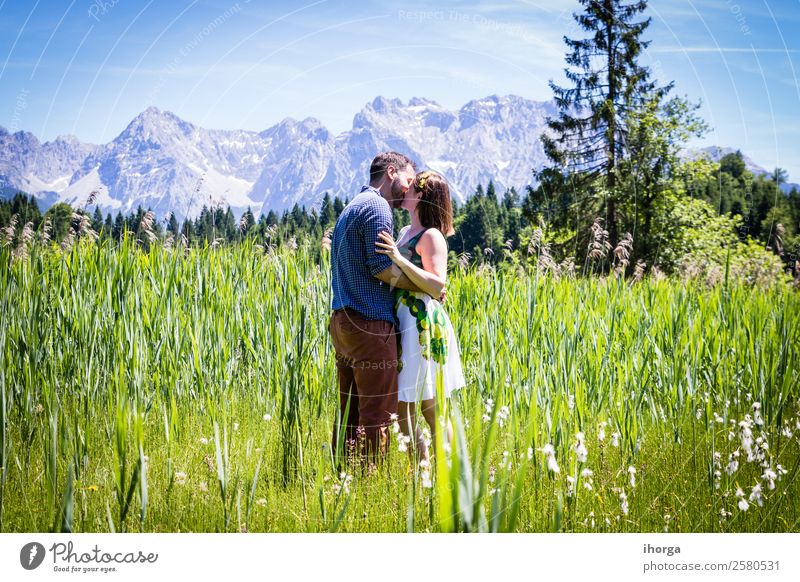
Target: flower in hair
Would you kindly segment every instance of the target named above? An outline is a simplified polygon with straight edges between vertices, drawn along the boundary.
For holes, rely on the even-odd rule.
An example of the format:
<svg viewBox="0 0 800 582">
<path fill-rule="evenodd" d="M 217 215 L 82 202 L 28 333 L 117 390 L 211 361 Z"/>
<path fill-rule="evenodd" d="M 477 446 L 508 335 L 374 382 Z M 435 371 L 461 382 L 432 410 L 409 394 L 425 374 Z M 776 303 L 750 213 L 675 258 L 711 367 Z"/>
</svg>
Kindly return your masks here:
<svg viewBox="0 0 800 582">
<path fill-rule="evenodd" d="M 421 192 L 423 191 L 428 178 L 434 175 L 434 172 L 426 171 L 421 173 L 417 176 L 416 189 Z"/>
</svg>

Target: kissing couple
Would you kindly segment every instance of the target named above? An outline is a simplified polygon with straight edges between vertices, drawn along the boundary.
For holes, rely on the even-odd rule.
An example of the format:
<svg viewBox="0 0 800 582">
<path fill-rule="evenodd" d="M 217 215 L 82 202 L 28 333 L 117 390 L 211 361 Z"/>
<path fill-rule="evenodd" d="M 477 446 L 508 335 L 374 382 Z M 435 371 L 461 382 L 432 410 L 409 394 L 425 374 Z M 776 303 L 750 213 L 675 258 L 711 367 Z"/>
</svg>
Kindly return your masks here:
<svg viewBox="0 0 800 582">
<path fill-rule="evenodd" d="M 448 184 L 441 175 L 430 171 L 418 172 L 414 163 L 405 155 L 395 152 L 382 152 L 371 162 L 369 182 L 343 210 L 336 223 L 331 241 L 332 307 L 329 330 L 335 351 L 339 393 L 339 412 L 333 429 L 332 448 L 338 460 L 343 450 L 357 451 L 372 463 L 385 456 L 389 446 L 390 425 L 397 419 L 401 438 L 414 443 L 421 459 L 430 460 L 427 445 L 417 420 L 419 410 L 426 421 L 435 440 L 437 406 L 440 413 L 445 402 L 436 402 L 437 383 L 441 382 L 443 398 L 465 385 L 456 338 L 449 318 L 443 306 L 447 276 L 447 237 L 453 234 L 453 211 Z M 397 242 L 394 237 L 393 211 L 397 207 L 409 212 L 411 223 L 399 232 Z"/>
</svg>

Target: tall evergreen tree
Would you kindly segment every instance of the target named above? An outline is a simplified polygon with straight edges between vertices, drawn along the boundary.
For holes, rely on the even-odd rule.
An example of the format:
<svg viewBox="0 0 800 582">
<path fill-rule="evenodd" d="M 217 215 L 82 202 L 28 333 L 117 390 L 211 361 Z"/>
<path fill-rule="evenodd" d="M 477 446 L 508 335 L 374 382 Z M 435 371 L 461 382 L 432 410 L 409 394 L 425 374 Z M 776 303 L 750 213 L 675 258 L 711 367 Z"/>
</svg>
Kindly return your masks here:
<svg viewBox="0 0 800 582">
<path fill-rule="evenodd" d="M 563 38 L 568 48 L 565 73 L 571 86 L 563 88 L 550 81 L 559 113 L 558 118 L 548 118 L 549 133 L 542 136 L 545 152 L 558 168 L 583 182 L 602 177 L 604 183 L 607 226 L 612 245 L 617 243 L 617 207 L 621 194 L 618 187 L 617 165 L 627 154 L 627 117 L 651 98 L 663 98 L 673 85 L 658 87 L 650 78 L 649 68 L 638 65 L 638 58 L 649 43 L 640 38 L 651 22 L 650 18 L 636 21 L 637 16 L 647 8 L 646 0 L 627 2 L 620 0 L 579 0 L 584 10 L 573 15 L 577 23 L 589 35 L 583 39 Z"/>
<path fill-rule="evenodd" d="M 249 205 L 247 209 L 243 215 L 240 221 L 240 231 L 243 237 L 246 237 L 249 232 L 254 228 L 256 223 L 254 215 Z"/>
<path fill-rule="evenodd" d="M 107 213 L 104 224 L 103 229 L 103 238 L 108 238 L 112 236 L 113 226 L 113 221 L 110 213 Z"/>
<path fill-rule="evenodd" d="M 96 207 L 92 217 L 91 227 L 95 232 L 99 234 L 102 232 L 104 221 L 102 213 L 98 206 Z"/>
<path fill-rule="evenodd" d="M 117 241 L 121 241 L 125 230 L 125 220 L 121 212 L 118 212 L 115 219 L 112 231 L 112 235 L 113 239 Z"/>
<path fill-rule="evenodd" d="M 336 213 L 333 206 L 333 202 L 328 192 L 325 192 L 321 207 L 320 218 L 320 222 L 323 229 L 333 226 L 336 219 Z"/>
<path fill-rule="evenodd" d="M 167 231 L 176 238 L 179 236 L 179 225 L 174 213 L 170 213 L 170 216 L 167 227 Z"/>
<path fill-rule="evenodd" d="M 337 195 L 334 199 L 333 206 L 335 216 L 337 219 L 343 210 L 345 205 Z"/>
</svg>

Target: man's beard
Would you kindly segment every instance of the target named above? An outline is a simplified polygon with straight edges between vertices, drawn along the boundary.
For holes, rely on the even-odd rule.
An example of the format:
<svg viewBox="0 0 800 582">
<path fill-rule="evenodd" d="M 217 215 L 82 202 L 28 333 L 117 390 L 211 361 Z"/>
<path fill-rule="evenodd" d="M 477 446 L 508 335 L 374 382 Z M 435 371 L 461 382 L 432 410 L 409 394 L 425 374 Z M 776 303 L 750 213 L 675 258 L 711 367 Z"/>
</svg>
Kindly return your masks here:
<svg viewBox="0 0 800 582">
<path fill-rule="evenodd" d="M 398 178 L 392 183 L 391 194 L 392 199 L 391 202 L 391 207 L 394 209 L 399 209 L 402 205 L 404 198 L 406 190 Z"/>
</svg>

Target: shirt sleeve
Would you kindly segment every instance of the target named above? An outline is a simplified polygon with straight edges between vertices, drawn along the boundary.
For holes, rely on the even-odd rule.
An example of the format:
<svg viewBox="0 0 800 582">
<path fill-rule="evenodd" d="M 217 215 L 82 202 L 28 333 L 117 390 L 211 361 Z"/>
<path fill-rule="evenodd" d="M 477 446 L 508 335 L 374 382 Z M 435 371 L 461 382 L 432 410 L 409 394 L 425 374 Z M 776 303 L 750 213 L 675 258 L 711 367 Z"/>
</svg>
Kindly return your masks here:
<svg viewBox="0 0 800 582">
<path fill-rule="evenodd" d="M 374 276 L 383 271 L 391 265 L 392 261 L 388 256 L 376 252 L 375 242 L 379 240 L 378 235 L 380 232 L 385 231 L 392 234 L 393 230 L 393 218 L 391 210 L 388 204 L 384 199 L 380 198 L 373 203 L 367 206 L 363 223 L 363 228 L 366 262 L 371 275 Z"/>
</svg>

